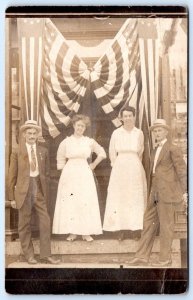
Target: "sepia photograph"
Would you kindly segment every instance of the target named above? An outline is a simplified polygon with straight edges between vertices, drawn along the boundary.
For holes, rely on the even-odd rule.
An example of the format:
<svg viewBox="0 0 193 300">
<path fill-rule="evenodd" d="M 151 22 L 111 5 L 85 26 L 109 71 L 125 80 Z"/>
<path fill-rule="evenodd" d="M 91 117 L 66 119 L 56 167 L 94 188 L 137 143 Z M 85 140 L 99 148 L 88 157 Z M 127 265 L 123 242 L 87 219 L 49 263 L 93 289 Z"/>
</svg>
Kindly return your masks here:
<svg viewBox="0 0 193 300">
<path fill-rule="evenodd" d="M 11 294 L 73 294 L 77 293 L 104 294 L 128 293 L 135 294 L 175 294 L 186 293 L 188 286 L 188 161 L 187 151 L 188 139 L 188 9 L 182 6 L 130 7 L 46 7 L 8 7 L 5 13 L 5 114 L 5 137 L 6 141 L 5 160 L 5 283 L 6 291 Z"/>
</svg>

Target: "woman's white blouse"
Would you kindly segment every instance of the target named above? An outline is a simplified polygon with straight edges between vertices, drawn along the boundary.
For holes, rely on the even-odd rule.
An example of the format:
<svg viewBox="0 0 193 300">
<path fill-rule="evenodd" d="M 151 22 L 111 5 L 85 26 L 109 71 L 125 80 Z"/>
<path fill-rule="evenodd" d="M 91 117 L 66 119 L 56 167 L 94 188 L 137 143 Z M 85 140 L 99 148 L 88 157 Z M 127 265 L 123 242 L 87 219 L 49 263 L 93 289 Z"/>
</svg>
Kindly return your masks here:
<svg viewBox="0 0 193 300">
<path fill-rule="evenodd" d="M 83 136 L 79 138 L 75 137 L 72 134 L 72 136 L 65 138 L 60 144 L 57 153 L 57 169 L 63 169 L 64 166 L 66 162 L 66 159 L 71 159 L 76 158 L 85 159 L 89 158 L 92 152 L 96 153 L 98 157 L 99 156 L 103 158 L 106 158 L 106 154 L 104 150 L 94 139 L 84 136 Z"/>
<path fill-rule="evenodd" d="M 109 156 L 111 161 L 111 165 L 112 167 L 119 152 L 120 153 L 127 153 L 132 152 L 137 153 L 140 159 L 142 159 L 142 155 L 144 150 L 144 137 L 143 132 L 139 129 L 135 127 L 130 131 L 124 130 L 123 126 L 113 131 L 115 132 L 112 133 L 112 134 L 109 147 Z"/>
</svg>

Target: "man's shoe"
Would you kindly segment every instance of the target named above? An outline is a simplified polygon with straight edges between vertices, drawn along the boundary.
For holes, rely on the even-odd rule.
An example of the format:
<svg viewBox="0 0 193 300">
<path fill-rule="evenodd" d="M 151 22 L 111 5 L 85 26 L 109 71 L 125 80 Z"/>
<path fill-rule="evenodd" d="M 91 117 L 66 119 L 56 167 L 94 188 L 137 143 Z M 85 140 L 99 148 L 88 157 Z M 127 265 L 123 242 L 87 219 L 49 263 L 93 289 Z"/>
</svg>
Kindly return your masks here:
<svg viewBox="0 0 193 300">
<path fill-rule="evenodd" d="M 171 259 L 163 261 L 158 261 L 151 264 L 152 266 L 157 267 L 157 268 L 170 266 L 172 263 Z"/>
<path fill-rule="evenodd" d="M 42 259 L 41 260 L 42 263 L 51 264 L 59 264 L 61 261 L 58 259 L 56 259 L 51 256 L 47 257 L 46 257 Z"/>
<path fill-rule="evenodd" d="M 147 265 L 148 264 L 148 260 L 147 260 L 143 258 L 138 258 L 136 257 L 134 258 L 127 263 L 130 265 Z"/>
<path fill-rule="evenodd" d="M 29 265 L 30 264 L 32 265 L 37 264 L 37 260 L 33 257 L 29 257 L 27 261 Z"/>
</svg>

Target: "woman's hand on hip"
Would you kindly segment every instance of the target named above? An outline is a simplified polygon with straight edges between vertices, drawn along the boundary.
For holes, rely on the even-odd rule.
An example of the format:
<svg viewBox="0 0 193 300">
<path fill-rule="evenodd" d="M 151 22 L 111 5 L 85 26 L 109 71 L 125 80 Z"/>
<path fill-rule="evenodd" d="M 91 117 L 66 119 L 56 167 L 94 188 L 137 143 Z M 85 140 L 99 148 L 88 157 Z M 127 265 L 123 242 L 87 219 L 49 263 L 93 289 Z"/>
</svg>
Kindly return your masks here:
<svg viewBox="0 0 193 300">
<path fill-rule="evenodd" d="M 94 163 L 90 163 L 89 165 L 92 171 L 93 170 L 94 170 L 96 166 Z"/>
</svg>

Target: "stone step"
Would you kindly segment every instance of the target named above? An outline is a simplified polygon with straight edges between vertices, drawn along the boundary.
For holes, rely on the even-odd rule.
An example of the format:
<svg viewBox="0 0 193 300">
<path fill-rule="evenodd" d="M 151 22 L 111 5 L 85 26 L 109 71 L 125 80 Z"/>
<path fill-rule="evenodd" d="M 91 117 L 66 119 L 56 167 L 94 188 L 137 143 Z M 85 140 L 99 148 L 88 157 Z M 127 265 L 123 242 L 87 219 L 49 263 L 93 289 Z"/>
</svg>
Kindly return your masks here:
<svg viewBox="0 0 193 300">
<path fill-rule="evenodd" d="M 13 257 L 11 261 L 8 257 L 7 268 L 47 268 L 64 268 L 62 269 L 71 268 L 95 268 L 93 269 L 100 268 L 153 268 L 152 263 L 153 261 L 158 260 L 159 256 L 158 253 L 152 253 L 149 264 L 147 265 L 133 266 L 129 265 L 129 261 L 134 257 L 134 253 L 122 254 L 91 254 L 77 255 L 79 254 L 73 255 L 57 255 L 56 257 L 61 259 L 61 263 L 57 265 L 53 265 L 41 263 L 39 261 L 39 256 L 35 256 L 39 263 L 35 265 L 29 265 L 23 257 Z M 181 268 L 181 261 L 179 253 L 172 253 L 172 265 L 168 266 L 168 268 Z"/>
<path fill-rule="evenodd" d="M 135 253 L 138 247 L 138 241 L 128 239 L 120 241 L 113 239 L 100 239 L 89 242 L 78 240 L 71 242 L 64 240 L 60 240 L 52 239 L 51 243 L 52 255 L 83 254 L 112 254 L 117 253 L 115 254 L 128 253 Z M 18 256 L 22 253 L 19 240 L 13 241 L 6 241 L 6 255 L 14 255 Z M 172 253 L 180 253 L 180 239 L 174 239 L 172 245 Z M 153 247 L 152 252 L 153 253 L 159 252 L 159 237 L 156 237 Z M 35 254 L 39 254 L 39 239 L 33 239 L 34 250 Z"/>
</svg>

